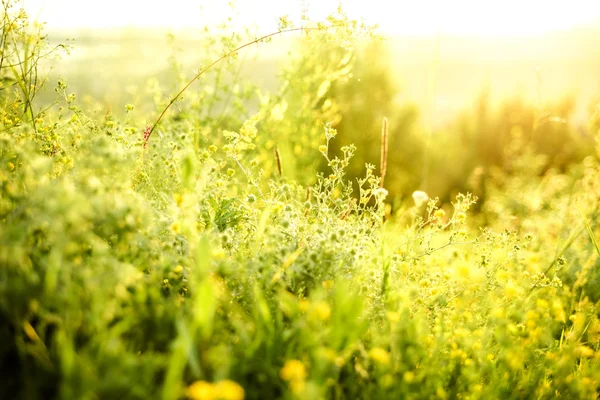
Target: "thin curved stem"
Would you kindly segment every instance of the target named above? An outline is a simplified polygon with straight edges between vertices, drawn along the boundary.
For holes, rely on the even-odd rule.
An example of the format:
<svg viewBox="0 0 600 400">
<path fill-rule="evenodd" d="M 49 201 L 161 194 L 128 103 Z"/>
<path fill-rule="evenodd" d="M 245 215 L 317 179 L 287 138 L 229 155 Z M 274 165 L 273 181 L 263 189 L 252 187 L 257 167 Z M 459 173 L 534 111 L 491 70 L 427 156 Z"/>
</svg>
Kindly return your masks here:
<svg viewBox="0 0 600 400">
<path fill-rule="evenodd" d="M 317 29 L 319 28 L 313 28 L 299 27 L 297 28 L 292 28 L 270 33 L 238 47 L 222 56 L 203 69 L 190 80 L 170 101 L 154 123 L 150 129 L 145 139 L 146 143 L 156 127 L 171 106 L 198 78 L 215 65 L 228 58 L 245 48 L 263 41 L 269 38 L 280 34 L 299 31 Z"/>
</svg>

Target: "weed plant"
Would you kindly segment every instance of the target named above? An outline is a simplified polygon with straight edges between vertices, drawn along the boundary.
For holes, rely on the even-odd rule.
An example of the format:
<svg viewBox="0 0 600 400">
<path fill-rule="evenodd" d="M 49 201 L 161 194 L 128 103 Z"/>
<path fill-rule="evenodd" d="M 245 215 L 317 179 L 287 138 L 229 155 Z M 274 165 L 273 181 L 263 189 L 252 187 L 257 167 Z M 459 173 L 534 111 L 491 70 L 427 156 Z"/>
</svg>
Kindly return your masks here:
<svg viewBox="0 0 600 400">
<path fill-rule="evenodd" d="M 347 179 L 346 168 L 360 149 L 348 144 L 333 152 L 336 132 L 328 122 L 339 114 L 327 96 L 330 84 L 351 73 L 352 41 L 360 26 L 340 13 L 324 25 L 315 25 L 309 40 L 285 69 L 282 89 L 274 94 L 261 93 L 259 109 L 248 113 L 240 99 L 252 93 L 229 86 L 226 103 L 237 105 L 216 113 L 204 110 L 224 103 L 204 88 L 167 100 L 157 85 L 152 115 L 137 115 L 138 105 L 127 105 L 124 120 L 90 118 L 64 80 L 58 81 L 56 105 L 42 113 L 32 110 L 29 74 L 3 80 L 3 117 L 0 144 L 0 383 L 5 398 L 122 399 L 320 399 L 462 399 L 597 398 L 600 382 L 599 260 L 598 233 L 599 153 L 565 172 L 533 173 L 539 157 L 515 144 L 511 174 L 499 170 L 486 184 L 490 199 L 478 216 L 470 213 L 477 199 L 471 194 L 458 195 L 450 205 L 419 192 L 413 194 L 414 204 L 390 215 L 386 189 L 370 163 L 356 183 Z M 2 54 L 17 54 L 37 42 L 23 33 Z M 235 44 L 218 37 L 214 43 L 221 55 L 241 45 L 234 34 Z M 168 104 L 177 104 L 153 130 L 139 128 L 152 122 Z M 2 35 L 28 31 L 29 25 L 3 24 Z M 4 22 L 25 17 L 4 4 Z M 10 76 L 12 63 L 0 65 L 0 76 Z M 315 171 L 318 157 L 327 165 L 327 173 Z M 216 69 L 215 81 L 229 70 L 226 63 Z M 490 224 L 478 227 L 483 214 Z"/>
</svg>

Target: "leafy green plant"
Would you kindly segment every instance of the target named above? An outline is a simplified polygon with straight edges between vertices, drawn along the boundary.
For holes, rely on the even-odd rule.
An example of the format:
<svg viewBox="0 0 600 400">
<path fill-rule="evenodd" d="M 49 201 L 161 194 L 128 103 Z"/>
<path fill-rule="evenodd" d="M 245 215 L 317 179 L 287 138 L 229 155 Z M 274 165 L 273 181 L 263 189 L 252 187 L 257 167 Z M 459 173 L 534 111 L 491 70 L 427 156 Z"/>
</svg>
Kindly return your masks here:
<svg viewBox="0 0 600 400">
<path fill-rule="evenodd" d="M 4 129 L 10 129 L 25 123 L 29 124 L 37 131 L 38 118 L 47 110 L 37 108 L 34 102 L 36 96 L 46 83 L 46 77 L 40 73 L 40 63 L 46 59 L 57 55 L 63 50 L 68 50 L 68 46 L 61 44 L 52 47 L 43 33 L 43 26 L 37 22 L 32 24 L 23 8 L 17 12 L 11 12 L 16 3 L 11 0 L 3 0 L 1 5 L 0 38 L 0 101 L 2 105 L 2 114 L 0 118 Z"/>
</svg>

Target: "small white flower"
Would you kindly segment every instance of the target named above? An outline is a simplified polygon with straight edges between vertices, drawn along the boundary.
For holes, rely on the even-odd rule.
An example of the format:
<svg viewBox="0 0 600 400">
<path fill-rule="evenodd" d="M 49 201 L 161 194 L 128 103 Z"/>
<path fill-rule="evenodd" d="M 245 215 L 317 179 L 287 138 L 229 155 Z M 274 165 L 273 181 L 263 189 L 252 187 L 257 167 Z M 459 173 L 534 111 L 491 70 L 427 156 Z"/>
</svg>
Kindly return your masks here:
<svg viewBox="0 0 600 400">
<path fill-rule="evenodd" d="M 418 190 L 413 193 L 412 196 L 416 206 L 419 207 L 426 203 L 429 199 L 429 196 L 423 191 Z"/>
<path fill-rule="evenodd" d="M 376 188 L 373 193 L 376 198 L 380 201 L 382 201 L 387 197 L 388 193 L 388 192 L 386 189 L 382 188 Z"/>
</svg>

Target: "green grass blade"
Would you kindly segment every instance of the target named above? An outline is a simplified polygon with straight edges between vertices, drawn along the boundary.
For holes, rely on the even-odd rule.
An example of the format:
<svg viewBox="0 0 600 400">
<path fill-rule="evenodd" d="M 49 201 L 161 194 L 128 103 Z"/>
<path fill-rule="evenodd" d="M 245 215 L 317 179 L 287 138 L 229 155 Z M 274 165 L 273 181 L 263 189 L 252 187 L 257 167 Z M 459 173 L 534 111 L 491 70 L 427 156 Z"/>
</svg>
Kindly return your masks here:
<svg viewBox="0 0 600 400">
<path fill-rule="evenodd" d="M 596 251 L 599 256 L 600 254 L 600 247 L 599 247 L 592 229 L 588 221 L 588 220 L 580 209 L 579 210 L 579 211 L 582 217 L 587 231 L 591 241 L 593 244 Z"/>
</svg>

